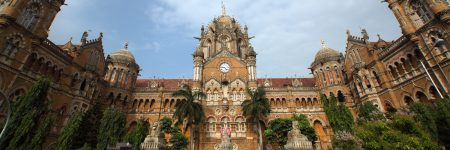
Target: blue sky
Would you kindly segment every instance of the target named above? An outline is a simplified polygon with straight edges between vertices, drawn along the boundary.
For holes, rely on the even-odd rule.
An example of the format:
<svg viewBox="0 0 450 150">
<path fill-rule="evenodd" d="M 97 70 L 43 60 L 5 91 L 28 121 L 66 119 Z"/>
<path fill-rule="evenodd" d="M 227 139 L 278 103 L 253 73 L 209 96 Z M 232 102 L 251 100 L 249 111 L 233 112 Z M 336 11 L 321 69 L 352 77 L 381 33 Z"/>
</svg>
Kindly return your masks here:
<svg viewBox="0 0 450 150">
<path fill-rule="evenodd" d="M 49 38 L 57 44 L 64 44 L 73 36 L 73 42 L 78 42 L 82 33 L 89 30 L 90 38 L 96 38 L 100 32 L 104 32 L 104 51 L 108 54 L 123 47 L 125 41 L 129 41 L 129 46 L 142 70 L 140 78 L 191 78 L 193 69 L 192 54 L 197 43 L 193 37 L 199 35 L 201 25 L 206 25 L 216 16 L 221 14 L 221 0 L 66 0 L 67 6 L 63 6 L 52 26 Z M 398 23 L 386 3 L 382 3 L 378 0 L 225 0 L 228 15 L 235 17 L 238 22 L 248 25 L 250 34 L 256 37 L 251 41 L 257 53 L 257 77 L 311 77 L 308 68 L 320 46 L 320 39 L 325 40 L 328 46 L 341 52 L 345 51 L 346 41 L 346 30 L 349 29 L 353 35 L 360 35 L 361 28 L 367 29 L 372 40 L 378 40 L 377 34 L 387 41 L 394 40 L 399 37 L 401 33 Z"/>
</svg>

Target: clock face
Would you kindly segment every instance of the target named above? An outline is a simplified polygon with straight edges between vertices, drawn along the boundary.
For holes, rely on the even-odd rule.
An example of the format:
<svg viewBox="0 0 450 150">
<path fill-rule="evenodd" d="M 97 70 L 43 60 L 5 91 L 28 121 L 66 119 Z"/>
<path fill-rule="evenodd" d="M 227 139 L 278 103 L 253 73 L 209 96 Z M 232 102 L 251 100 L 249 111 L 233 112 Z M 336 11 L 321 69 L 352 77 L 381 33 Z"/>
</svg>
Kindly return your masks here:
<svg viewBox="0 0 450 150">
<path fill-rule="evenodd" d="M 230 72 L 229 71 L 230 69 L 230 65 L 227 63 L 223 63 L 219 66 L 219 70 L 224 73 Z"/>
</svg>

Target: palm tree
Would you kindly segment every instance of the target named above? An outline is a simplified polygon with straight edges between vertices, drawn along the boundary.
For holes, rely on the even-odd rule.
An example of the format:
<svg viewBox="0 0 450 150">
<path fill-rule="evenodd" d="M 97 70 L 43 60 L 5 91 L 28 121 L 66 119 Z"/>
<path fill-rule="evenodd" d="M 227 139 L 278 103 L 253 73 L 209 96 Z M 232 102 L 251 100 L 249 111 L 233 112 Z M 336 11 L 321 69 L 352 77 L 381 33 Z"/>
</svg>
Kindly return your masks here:
<svg viewBox="0 0 450 150">
<path fill-rule="evenodd" d="M 255 90 L 253 90 L 247 89 L 247 93 L 249 94 L 250 98 L 250 99 L 245 100 L 241 105 L 243 113 L 244 116 L 248 118 L 253 118 L 254 122 L 256 122 L 258 127 L 259 139 L 260 150 L 264 149 L 263 148 L 262 139 L 262 131 L 260 121 L 261 120 L 265 119 L 269 114 L 271 110 L 271 107 L 269 101 L 266 97 L 266 93 L 264 89 L 265 88 L 259 87 Z"/>
<path fill-rule="evenodd" d="M 182 85 L 180 89 L 172 93 L 172 96 L 177 97 L 184 97 L 185 99 L 178 101 L 175 105 L 175 109 L 176 109 L 173 115 L 173 116 L 176 121 L 175 125 L 179 125 L 182 124 L 186 119 L 186 129 L 188 126 L 191 133 L 190 134 L 190 149 L 192 150 L 194 149 L 193 140 L 194 135 L 193 126 L 195 125 L 196 127 L 200 124 L 204 117 L 204 112 L 203 108 L 201 104 L 196 102 L 195 100 L 199 100 L 201 98 L 206 98 L 206 95 L 202 92 L 200 91 L 192 92 L 191 88 L 187 85 Z"/>
</svg>

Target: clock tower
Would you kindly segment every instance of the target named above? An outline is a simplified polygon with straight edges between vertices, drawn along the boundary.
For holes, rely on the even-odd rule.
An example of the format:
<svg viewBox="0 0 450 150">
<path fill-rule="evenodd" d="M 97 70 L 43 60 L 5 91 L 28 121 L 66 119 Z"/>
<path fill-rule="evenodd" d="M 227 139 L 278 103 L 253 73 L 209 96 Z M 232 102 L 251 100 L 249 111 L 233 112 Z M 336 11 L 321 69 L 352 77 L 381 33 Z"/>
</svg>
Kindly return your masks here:
<svg viewBox="0 0 450 150">
<path fill-rule="evenodd" d="M 240 80 L 251 88 L 256 88 L 256 53 L 250 43 L 246 26 L 242 29 L 240 24 L 233 18 L 223 13 L 220 17 L 214 19 L 206 28 L 203 25 L 201 28 L 200 37 L 196 37 L 199 41 L 198 45 L 193 55 L 194 59 L 194 85 L 193 89 L 199 90 L 205 87 L 205 85 L 211 80 L 215 80 L 222 85 L 230 84 L 233 81 Z"/>
<path fill-rule="evenodd" d="M 247 89 L 255 89 L 257 85 L 256 74 L 256 53 L 251 45 L 249 41 L 248 30 L 246 26 L 242 27 L 235 19 L 227 15 L 223 9 L 222 15 L 212 20 L 206 27 L 202 26 L 200 31 L 200 36 L 195 38 L 199 40 L 193 56 L 194 66 L 194 71 L 192 89 L 204 92 L 208 97 L 200 101 L 205 111 L 206 117 L 204 127 L 199 130 L 199 134 L 200 142 L 198 146 L 201 149 L 212 149 L 220 143 L 221 133 L 221 129 L 231 129 L 231 140 L 234 147 L 247 147 L 249 143 L 239 143 L 250 140 L 250 145 L 257 147 L 257 134 L 249 127 L 253 126 L 251 122 L 247 122 L 241 111 L 241 104 L 247 97 Z M 232 140 L 240 138 L 248 140 Z M 205 142 L 207 141 L 216 141 L 214 142 Z"/>
</svg>

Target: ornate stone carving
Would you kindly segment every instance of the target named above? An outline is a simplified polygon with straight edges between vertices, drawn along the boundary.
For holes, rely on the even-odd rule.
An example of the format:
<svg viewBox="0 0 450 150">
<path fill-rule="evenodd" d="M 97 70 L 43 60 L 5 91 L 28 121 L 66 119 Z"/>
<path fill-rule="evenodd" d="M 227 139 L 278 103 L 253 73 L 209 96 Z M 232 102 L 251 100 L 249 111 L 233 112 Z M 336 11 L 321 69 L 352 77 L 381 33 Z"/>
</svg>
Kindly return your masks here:
<svg viewBox="0 0 450 150">
<path fill-rule="evenodd" d="M 218 150 L 233 150 L 234 145 L 236 145 L 231 142 L 231 137 L 230 139 L 231 134 L 231 130 L 226 124 L 221 130 L 221 143 L 215 146 L 215 149 Z M 225 124 L 227 123 L 226 121 Z"/>
<path fill-rule="evenodd" d="M 144 141 L 141 145 L 141 150 L 164 150 L 165 148 L 166 143 L 164 138 L 164 134 L 161 130 L 161 126 L 159 122 L 155 122 L 151 129 L 149 134 L 147 136 Z"/>
<path fill-rule="evenodd" d="M 302 134 L 301 133 L 300 129 L 298 127 L 298 121 L 293 121 L 292 125 L 293 129 L 288 133 L 288 140 L 286 145 L 285 146 L 286 150 L 313 150 L 313 148 L 312 143 L 308 140 L 306 136 Z"/>
</svg>

